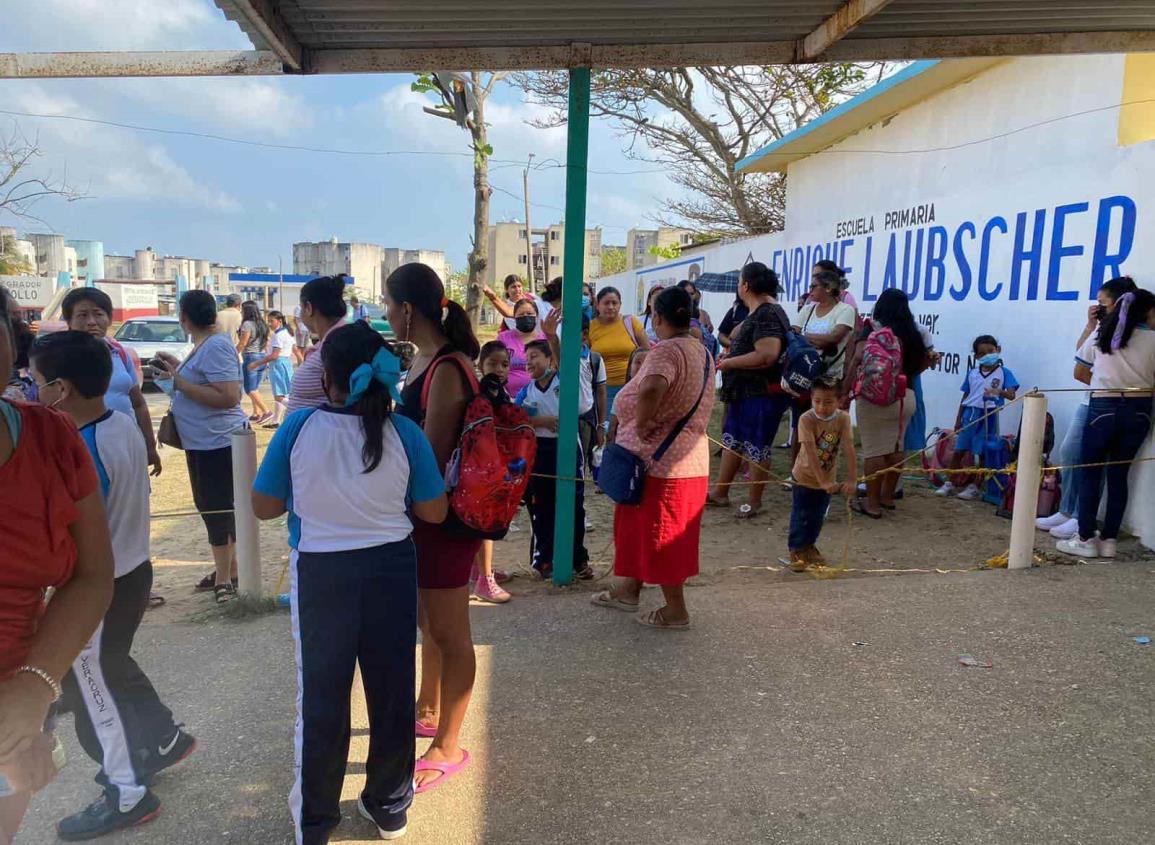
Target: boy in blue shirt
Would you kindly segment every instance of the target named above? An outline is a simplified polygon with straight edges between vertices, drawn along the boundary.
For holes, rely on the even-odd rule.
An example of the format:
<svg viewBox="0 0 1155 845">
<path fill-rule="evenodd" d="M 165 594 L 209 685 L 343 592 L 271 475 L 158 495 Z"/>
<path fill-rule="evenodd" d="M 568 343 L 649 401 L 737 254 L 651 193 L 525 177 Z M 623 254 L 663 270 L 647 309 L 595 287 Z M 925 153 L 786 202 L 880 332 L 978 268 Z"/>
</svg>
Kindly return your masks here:
<svg viewBox="0 0 1155 845">
<path fill-rule="evenodd" d="M 532 566 L 543 580 L 551 577 L 553 568 L 556 501 L 556 479 L 548 476 L 557 475 L 557 436 L 560 408 L 560 380 L 554 368 L 549 340 L 536 340 L 526 344 L 526 367 L 533 380 L 520 390 L 515 402 L 526 409 L 535 427 L 537 449 L 533 472 L 526 493 L 526 503 L 530 516 L 533 533 L 532 548 Z M 583 580 L 592 579 L 595 574 L 588 561 L 588 553 L 584 545 L 585 521 L 583 472 L 584 459 L 579 445 L 576 475 L 579 480 L 576 484 L 574 536 L 574 577 Z"/>
<path fill-rule="evenodd" d="M 981 455 L 985 444 L 989 441 L 999 439 L 999 414 L 993 413 L 1009 400 L 1013 400 L 1020 385 L 1011 370 L 1003 364 L 1000 345 L 992 335 L 982 335 L 975 339 L 972 347 L 976 363 L 968 372 L 961 388 L 963 396 L 956 422 L 956 435 L 955 448 L 950 469 L 958 470 L 970 464 L 972 455 Z M 959 499 L 972 500 L 980 495 L 979 487 L 973 482 L 957 495 Z M 956 492 L 956 486 L 949 480 L 935 492 L 940 496 L 949 496 Z"/>
</svg>

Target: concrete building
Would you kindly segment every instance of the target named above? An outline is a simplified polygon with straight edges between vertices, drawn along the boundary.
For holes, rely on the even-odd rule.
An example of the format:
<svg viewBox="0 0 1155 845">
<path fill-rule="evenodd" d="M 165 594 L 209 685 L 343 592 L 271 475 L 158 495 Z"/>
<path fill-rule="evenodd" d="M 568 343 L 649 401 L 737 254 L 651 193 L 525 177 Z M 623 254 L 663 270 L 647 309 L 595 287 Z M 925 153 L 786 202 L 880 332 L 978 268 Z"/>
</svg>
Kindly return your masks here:
<svg viewBox="0 0 1155 845">
<path fill-rule="evenodd" d="M 90 240 L 66 240 L 66 249 L 74 250 L 75 262 L 74 280 L 77 285 L 86 286 L 105 278 L 105 259 L 103 242 Z"/>
<path fill-rule="evenodd" d="M 383 280 L 388 278 L 389 274 L 404 264 L 416 262 L 426 264 L 435 270 L 444 283 L 451 274 L 452 268 L 446 257 L 444 251 L 423 249 L 384 248 L 381 275 Z"/>
<path fill-rule="evenodd" d="M 692 234 L 688 230 L 670 227 L 660 227 L 656 229 L 632 229 L 627 232 L 626 257 L 627 261 L 627 269 L 631 270 L 655 264 L 664 259 L 651 253 L 651 247 L 666 248 L 672 246 L 686 247 L 692 244 Z"/>
<path fill-rule="evenodd" d="M 293 273 L 299 275 L 334 275 L 343 273 L 357 278 L 357 288 L 373 301 L 379 301 L 382 289 L 385 249 L 379 244 L 351 242 L 342 243 L 334 237 L 327 241 L 293 243 Z"/>
<path fill-rule="evenodd" d="M 63 235 L 30 233 L 25 238 L 32 246 L 33 251 L 32 260 L 33 275 L 55 277 L 61 272 L 69 272 L 69 258 Z M 72 256 L 73 265 L 75 262 L 75 250 Z"/>
<path fill-rule="evenodd" d="M 507 275 L 517 275 L 527 279 L 531 276 L 527 269 L 526 233 L 524 224 L 513 222 L 502 222 L 489 227 L 488 262 L 484 276 L 485 283 L 496 289 Z M 565 227 L 561 222 L 545 228 L 532 229 L 534 272 L 538 288 L 564 272 Z M 602 244 L 602 229 L 595 228 L 585 230 L 585 253 L 583 281 L 600 276 Z"/>
</svg>

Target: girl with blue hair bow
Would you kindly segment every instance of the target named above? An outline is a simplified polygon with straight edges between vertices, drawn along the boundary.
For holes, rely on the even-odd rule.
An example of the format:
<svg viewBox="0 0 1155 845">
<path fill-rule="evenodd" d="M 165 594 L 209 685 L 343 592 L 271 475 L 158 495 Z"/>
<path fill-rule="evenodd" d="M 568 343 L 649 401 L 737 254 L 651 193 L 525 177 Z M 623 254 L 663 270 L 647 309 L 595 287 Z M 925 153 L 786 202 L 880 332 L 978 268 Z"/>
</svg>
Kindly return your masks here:
<svg viewBox="0 0 1155 845">
<path fill-rule="evenodd" d="M 418 424 L 393 411 L 401 363 L 377 333 L 361 321 L 331 331 L 321 351 L 327 406 L 298 410 L 287 417 L 270 443 L 253 487 L 253 507 L 258 518 L 273 519 L 287 512 L 291 553 L 291 604 L 299 683 L 296 729 L 296 779 L 290 798 L 299 843 L 325 843 L 341 818 L 340 799 L 350 737 L 350 694 L 356 667 L 359 663 L 367 702 L 370 736 L 365 785 L 358 802 L 360 814 L 375 824 L 383 838 L 397 838 L 404 832 L 414 792 L 415 740 L 415 655 L 417 620 L 417 561 L 411 537 L 413 516 L 431 524 L 444 522 L 448 508 L 444 481 L 429 443 Z"/>
</svg>

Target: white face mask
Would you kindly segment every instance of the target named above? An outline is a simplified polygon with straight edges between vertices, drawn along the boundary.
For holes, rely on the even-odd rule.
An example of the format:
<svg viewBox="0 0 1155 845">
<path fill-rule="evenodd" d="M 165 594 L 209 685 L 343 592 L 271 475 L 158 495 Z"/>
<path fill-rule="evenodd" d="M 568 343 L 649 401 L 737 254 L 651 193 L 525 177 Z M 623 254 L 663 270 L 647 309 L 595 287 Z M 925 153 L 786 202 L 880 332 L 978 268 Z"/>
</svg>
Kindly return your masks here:
<svg viewBox="0 0 1155 845">
<path fill-rule="evenodd" d="M 836 418 L 840 411 L 836 408 L 830 415 L 825 417 L 820 415 L 815 410 L 815 416 L 820 420 L 824 422 L 829 422 Z"/>
</svg>

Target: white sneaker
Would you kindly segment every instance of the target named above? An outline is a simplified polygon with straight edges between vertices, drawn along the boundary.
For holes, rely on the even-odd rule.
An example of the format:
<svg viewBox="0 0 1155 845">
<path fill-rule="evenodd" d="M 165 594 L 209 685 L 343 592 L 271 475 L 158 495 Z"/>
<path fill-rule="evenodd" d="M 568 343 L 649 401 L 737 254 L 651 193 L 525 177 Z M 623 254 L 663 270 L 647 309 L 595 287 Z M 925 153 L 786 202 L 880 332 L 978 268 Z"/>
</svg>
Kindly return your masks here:
<svg viewBox="0 0 1155 845">
<path fill-rule="evenodd" d="M 935 495 L 942 497 L 947 497 L 952 495 L 956 490 L 952 482 L 947 481 L 935 491 Z"/>
<path fill-rule="evenodd" d="M 587 532 L 591 532 L 595 530 L 593 525 L 587 517 L 584 522 L 584 530 Z"/>
<path fill-rule="evenodd" d="M 1071 539 L 1058 542 L 1056 547 L 1058 552 L 1068 555 L 1088 559 L 1097 559 L 1100 555 L 1100 546 L 1098 540 L 1094 538 L 1087 540 L 1083 540 L 1077 536 Z"/>
<path fill-rule="evenodd" d="M 976 499 L 980 496 L 980 489 L 974 484 L 969 484 L 962 492 L 957 495 L 957 499 L 970 501 Z"/>
<path fill-rule="evenodd" d="M 407 831 L 407 825 L 403 824 L 401 827 L 395 830 L 387 830 L 377 827 L 380 837 L 384 840 L 396 840 L 404 837 Z M 360 815 L 365 819 L 371 822 L 376 826 L 376 821 L 364 805 L 362 800 L 359 796 L 358 801 L 358 810 Z"/>
<path fill-rule="evenodd" d="M 1071 518 L 1061 512 L 1057 512 L 1050 516 L 1036 519 L 1036 526 L 1038 530 L 1048 531 L 1061 525 L 1068 521 Z"/>
<path fill-rule="evenodd" d="M 1077 537 L 1078 533 L 1079 523 L 1077 518 L 1072 517 L 1068 519 L 1060 525 L 1051 529 L 1049 532 L 1051 536 L 1059 540 L 1068 540 Z"/>
<path fill-rule="evenodd" d="M 1099 539 L 1099 557 L 1106 559 L 1114 559 L 1117 554 L 1117 541 L 1113 539 Z"/>
</svg>

